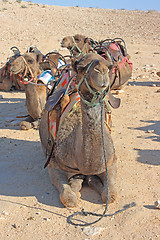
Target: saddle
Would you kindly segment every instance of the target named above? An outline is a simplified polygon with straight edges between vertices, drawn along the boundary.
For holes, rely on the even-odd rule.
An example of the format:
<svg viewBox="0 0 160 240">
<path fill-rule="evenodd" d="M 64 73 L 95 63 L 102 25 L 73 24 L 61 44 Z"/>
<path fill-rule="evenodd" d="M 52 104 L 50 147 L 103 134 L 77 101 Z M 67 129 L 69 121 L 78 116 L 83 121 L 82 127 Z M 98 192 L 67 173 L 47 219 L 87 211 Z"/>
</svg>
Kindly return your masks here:
<svg viewBox="0 0 160 240">
<path fill-rule="evenodd" d="M 110 61 L 113 65 L 111 80 L 111 90 L 117 89 L 121 89 L 127 83 L 129 79 L 132 75 L 133 65 L 131 61 L 129 60 L 130 58 L 129 54 L 128 56 L 126 45 L 123 39 L 119 38 L 115 38 L 113 39 L 107 39 L 103 40 L 98 43 L 94 41 L 94 43 L 93 47 L 95 51 L 105 59 Z"/>
</svg>

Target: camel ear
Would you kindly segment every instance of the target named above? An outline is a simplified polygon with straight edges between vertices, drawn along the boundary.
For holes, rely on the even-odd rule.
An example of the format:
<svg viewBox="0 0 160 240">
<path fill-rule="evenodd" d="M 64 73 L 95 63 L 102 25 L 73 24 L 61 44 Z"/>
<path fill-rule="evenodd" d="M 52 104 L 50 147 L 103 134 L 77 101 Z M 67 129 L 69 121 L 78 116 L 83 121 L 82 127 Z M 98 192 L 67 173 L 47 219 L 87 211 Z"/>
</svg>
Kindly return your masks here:
<svg viewBox="0 0 160 240">
<path fill-rule="evenodd" d="M 88 37 L 84 39 L 84 43 L 89 43 L 90 41 Z"/>
<path fill-rule="evenodd" d="M 43 57 L 41 53 L 40 52 L 37 56 L 37 62 L 40 63 L 42 62 L 42 59 Z"/>
<path fill-rule="evenodd" d="M 111 107 L 115 109 L 119 107 L 120 105 L 121 100 L 119 98 L 115 98 L 111 93 L 112 92 L 108 92 L 108 94 L 107 94 L 109 98 L 109 100 L 108 101 L 111 106 Z"/>
</svg>

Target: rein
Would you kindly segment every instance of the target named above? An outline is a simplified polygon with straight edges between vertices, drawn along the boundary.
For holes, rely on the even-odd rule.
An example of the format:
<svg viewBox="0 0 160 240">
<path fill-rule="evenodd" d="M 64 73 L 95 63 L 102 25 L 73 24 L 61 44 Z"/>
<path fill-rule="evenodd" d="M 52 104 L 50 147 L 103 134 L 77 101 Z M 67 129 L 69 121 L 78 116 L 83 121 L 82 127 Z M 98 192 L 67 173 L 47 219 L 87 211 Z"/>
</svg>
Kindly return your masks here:
<svg viewBox="0 0 160 240">
<path fill-rule="evenodd" d="M 100 103 L 96 101 L 99 99 L 97 98 L 101 98 L 103 93 L 104 95 L 103 99 L 105 98 L 107 93 L 108 93 L 110 89 L 110 85 L 106 91 L 106 89 L 102 91 L 98 91 L 98 92 L 93 90 L 90 86 L 87 81 L 86 76 L 91 67 L 94 62 L 95 61 L 91 61 L 91 62 L 88 67 L 84 75 L 78 84 L 77 89 L 78 92 L 83 102 L 85 102 L 88 106 L 92 107 L 97 105 Z M 90 101 L 92 102 L 90 102 L 85 99 L 84 98 L 80 92 L 80 87 L 83 82 L 84 81 L 89 91 L 93 96 L 92 100 Z"/>
<path fill-rule="evenodd" d="M 106 214 L 108 207 L 108 192 L 109 188 L 108 181 L 108 173 L 107 164 L 106 151 L 105 146 L 104 129 L 103 121 L 104 109 L 104 103 L 102 98 L 100 99 L 101 111 L 101 129 L 102 143 L 104 158 L 105 162 L 106 180 L 106 201 L 105 208 L 102 214 L 99 214 L 91 212 L 87 212 L 82 209 L 81 212 L 77 212 L 69 216 L 68 215 L 67 222 L 75 226 L 79 226 L 83 227 L 92 225 L 98 222 L 103 218 L 106 217 L 111 217 L 117 215 L 117 214 L 126 210 L 132 207 L 136 206 L 135 202 L 133 202 L 130 204 L 126 205 L 121 209 L 112 214 Z M 74 223 L 72 218 L 78 215 L 83 216 L 91 215 L 89 216 L 95 216 L 99 217 L 98 219 L 92 222 L 88 223 L 87 222 L 82 224 L 80 223 Z M 74 220 L 81 221 L 79 220 L 74 218 Z"/>
</svg>

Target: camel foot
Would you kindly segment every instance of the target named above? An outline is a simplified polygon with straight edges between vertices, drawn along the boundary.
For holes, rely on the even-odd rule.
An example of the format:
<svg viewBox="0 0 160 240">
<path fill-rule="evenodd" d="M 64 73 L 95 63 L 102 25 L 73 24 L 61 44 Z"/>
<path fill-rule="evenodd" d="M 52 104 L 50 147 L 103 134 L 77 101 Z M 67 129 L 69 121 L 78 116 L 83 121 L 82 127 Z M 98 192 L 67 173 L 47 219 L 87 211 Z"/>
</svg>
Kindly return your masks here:
<svg viewBox="0 0 160 240">
<path fill-rule="evenodd" d="M 101 195 L 103 191 L 104 186 L 101 180 L 98 176 L 94 175 L 89 175 L 91 176 L 87 176 L 86 181 L 87 179 L 88 186 L 92 188 L 98 193 Z"/>
<path fill-rule="evenodd" d="M 69 184 L 73 192 L 76 194 L 77 198 L 80 198 L 81 196 L 80 189 L 81 191 L 83 181 L 84 181 L 85 178 L 86 177 L 80 174 L 78 176 L 78 174 L 74 176 L 69 179 Z"/>
<path fill-rule="evenodd" d="M 30 117 L 28 117 L 23 121 L 20 123 L 20 126 L 22 130 L 28 130 L 33 128 L 37 129 L 39 125 L 39 119 L 35 120 L 29 116 Z"/>
<path fill-rule="evenodd" d="M 69 185 L 65 185 L 64 189 L 63 190 L 60 194 L 60 199 L 62 203 L 65 207 L 75 207 L 77 204 L 77 198 L 76 193 L 74 193 L 71 189 Z"/>
<path fill-rule="evenodd" d="M 116 199 L 117 195 L 116 192 L 112 191 L 114 192 L 110 192 L 109 190 L 108 199 L 108 204 L 113 203 Z M 106 193 L 106 189 L 104 189 L 101 195 L 102 200 L 105 204 L 106 202 L 106 196 L 107 198 Z"/>
</svg>

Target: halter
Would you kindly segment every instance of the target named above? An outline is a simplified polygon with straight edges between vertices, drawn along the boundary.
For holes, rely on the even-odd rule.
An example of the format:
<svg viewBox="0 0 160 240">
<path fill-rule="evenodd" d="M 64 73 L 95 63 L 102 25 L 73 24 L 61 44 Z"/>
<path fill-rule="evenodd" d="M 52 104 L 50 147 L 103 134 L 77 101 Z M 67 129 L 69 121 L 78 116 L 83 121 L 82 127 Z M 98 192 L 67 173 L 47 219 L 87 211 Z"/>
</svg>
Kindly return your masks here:
<svg viewBox="0 0 160 240">
<path fill-rule="evenodd" d="M 105 95 L 109 92 L 110 88 L 110 85 L 107 89 L 106 91 L 106 89 L 101 91 L 94 91 L 90 86 L 87 81 L 86 76 L 89 70 L 94 62 L 94 60 L 92 60 L 87 69 L 84 75 L 78 84 L 77 88 L 78 94 L 79 92 L 80 97 L 84 103 L 86 103 L 88 106 L 93 107 L 101 103 L 100 102 L 100 101 L 97 104 L 96 102 L 98 99 L 99 97 L 99 100 L 102 100 L 107 96 Z M 91 102 L 88 101 L 84 99 L 84 98 L 80 92 L 80 85 L 81 85 L 83 81 L 84 81 L 89 91 L 93 96 Z M 104 95 L 102 98 L 103 93 Z"/>
<path fill-rule="evenodd" d="M 73 54 L 73 49 L 76 47 L 79 52 L 79 54 L 75 57 L 77 58 L 82 54 L 84 57 L 85 53 L 83 53 L 79 47 L 77 45 L 73 36 L 72 35 L 72 39 L 74 44 L 72 48 L 70 50 L 71 54 Z"/>
<path fill-rule="evenodd" d="M 24 62 L 25 66 L 25 70 L 23 76 L 22 74 L 18 74 L 21 78 L 20 83 L 23 84 L 27 84 L 31 82 L 35 79 L 35 77 L 33 73 L 33 72 L 28 64 L 23 56 L 21 56 Z M 31 75 L 31 79 L 29 80 L 26 79 L 28 78 L 23 78 L 26 76 L 27 72 L 28 69 Z"/>
</svg>

